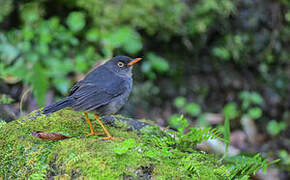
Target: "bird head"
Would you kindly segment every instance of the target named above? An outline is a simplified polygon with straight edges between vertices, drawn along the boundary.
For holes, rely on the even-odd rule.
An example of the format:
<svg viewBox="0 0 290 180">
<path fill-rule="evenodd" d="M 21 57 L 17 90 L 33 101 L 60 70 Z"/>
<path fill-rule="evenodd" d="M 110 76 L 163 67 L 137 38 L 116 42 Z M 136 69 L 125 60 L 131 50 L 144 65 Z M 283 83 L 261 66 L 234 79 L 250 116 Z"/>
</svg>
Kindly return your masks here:
<svg viewBox="0 0 290 180">
<path fill-rule="evenodd" d="M 106 66 L 115 72 L 122 75 L 131 75 L 132 71 L 133 65 L 141 60 L 143 58 L 137 58 L 133 59 L 129 57 L 125 56 L 117 56 L 115 57 L 114 57 L 110 60 L 105 63 L 105 67 Z"/>
</svg>

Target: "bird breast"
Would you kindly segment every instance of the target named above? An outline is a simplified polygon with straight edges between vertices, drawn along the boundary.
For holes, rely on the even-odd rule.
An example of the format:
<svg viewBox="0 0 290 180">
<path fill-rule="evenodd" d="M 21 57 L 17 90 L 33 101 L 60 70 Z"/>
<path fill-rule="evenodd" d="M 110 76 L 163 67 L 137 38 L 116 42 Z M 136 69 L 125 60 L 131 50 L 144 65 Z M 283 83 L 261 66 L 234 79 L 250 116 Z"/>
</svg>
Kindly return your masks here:
<svg viewBox="0 0 290 180">
<path fill-rule="evenodd" d="M 117 113 L 124 105 L 126 102 L 127 101 L 132 89 L 132 80 L 131 78 L 128 82 L 127 80 L 128 85 L 127 86 L 128 89 L 122 94 L 114 98 L 108 103 L 102 106 L 101 106 L 94 111 L 99 115 L 103 116 L 104 115 L 108 115 Z"/>
</svg>

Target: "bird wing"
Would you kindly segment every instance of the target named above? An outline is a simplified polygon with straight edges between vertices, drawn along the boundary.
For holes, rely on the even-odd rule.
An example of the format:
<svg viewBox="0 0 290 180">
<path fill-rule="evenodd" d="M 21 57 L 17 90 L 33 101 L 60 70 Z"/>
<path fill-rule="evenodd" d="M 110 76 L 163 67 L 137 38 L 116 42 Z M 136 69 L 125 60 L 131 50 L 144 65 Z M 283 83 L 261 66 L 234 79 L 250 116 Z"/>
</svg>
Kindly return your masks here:
<svg viewBox="0 0 290 180">
<path fill-rule="evenodd" d="M 74 86 L 71 88 L 70 95 L 70 96 L 75 98 L 75 102 L 73 105 L 74 109 L 78 111 L 89 111 L 97 108 L 108 103 L 114 98 L 124 93 L 128 87 L 128 83 L 126 83 L 125 79 L 122 78 L 114 74 L 107 74 L 107 71 L 106 73 L 102 73 L 102 77 L 96 78 L 98 77 L 95 77 L 93 82 L 92 79 L 85 79 L 79 82 Z M 106 75 L 108 76 L 103 76 Z"/>
<path fill-rule="evenodd" d="M 78 82 L 70 89 L 69 96 L 73 95 L 74 92 L 76 92 L 76 90 L 80 88 L 82 86 L 83 82 L 81 81 Z"/>
<path fill-rule="evenodd" d="M 69 96 L 73 94 L 81 87 L 82 87 L 87 84 L 92 84 L 101 85 L 107 82 L 108 81 L 108 77 L 111 77 L 113 75 L 111 71 L 108 70 L 102 66 L 99 66 L 91 72 L 82 80 L 76 83 L 70 90 Z"/>
</svg>

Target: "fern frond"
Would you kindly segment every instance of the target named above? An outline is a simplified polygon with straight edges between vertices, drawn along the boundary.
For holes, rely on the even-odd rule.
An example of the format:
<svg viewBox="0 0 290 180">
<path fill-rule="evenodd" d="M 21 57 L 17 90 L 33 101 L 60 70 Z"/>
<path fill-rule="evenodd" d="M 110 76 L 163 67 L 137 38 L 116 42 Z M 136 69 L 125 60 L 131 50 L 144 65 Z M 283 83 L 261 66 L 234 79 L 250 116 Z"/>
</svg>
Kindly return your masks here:
<svg viewBox="0 0 290 180">
<path fill-rule="evenodd" d="M 229 178 L 232 179 L 240 178 L 254 174 L 261 169 L 266 170 L 267 167 L 272 164 L 277 162 L 278 160 L 273 161 L 269 162 L 265 159 L 262 159 L 260 155 L 261 154 L 256 154 L 256 155 L 252 157 L 240 156 L 232 157 L 233 161 L 234 165 L 232 166 L 231 167 L 230 174 Z"/>
<path fill-rule="evenodd" d="M 178 143 L 183 145 L 189 147 L 189 144 L 191 147 L 195 147 L 198 144 L 204 141 L 214 139 L 219 139 L 223 140 L 221 133 L 218 129 L 204 128 L 190 128 L 190 130 L 188 133 L 184 134 L 178 134 L 177 139 L 178 137 Z"/>
</svg>

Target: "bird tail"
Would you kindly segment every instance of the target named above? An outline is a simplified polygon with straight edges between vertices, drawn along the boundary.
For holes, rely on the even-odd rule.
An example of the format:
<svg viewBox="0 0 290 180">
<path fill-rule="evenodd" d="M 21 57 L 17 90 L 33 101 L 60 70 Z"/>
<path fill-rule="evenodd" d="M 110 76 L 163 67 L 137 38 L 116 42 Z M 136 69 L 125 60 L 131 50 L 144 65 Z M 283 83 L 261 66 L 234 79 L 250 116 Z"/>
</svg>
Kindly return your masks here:
<svg viewBox="0 0 290 180">
<path fill-rule="evenodd" d="M 70 97 L 67 97 L 63 99 L 48 106 L 43 109 L 42 109 L 40 113 L 43 114 L 48 114 L 58 111 L 67 107 L 73 105 L 74 101 L 74 98 Z"/>
</svg>

